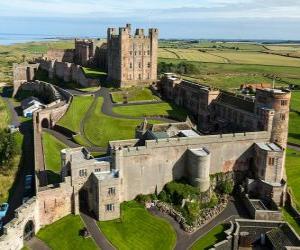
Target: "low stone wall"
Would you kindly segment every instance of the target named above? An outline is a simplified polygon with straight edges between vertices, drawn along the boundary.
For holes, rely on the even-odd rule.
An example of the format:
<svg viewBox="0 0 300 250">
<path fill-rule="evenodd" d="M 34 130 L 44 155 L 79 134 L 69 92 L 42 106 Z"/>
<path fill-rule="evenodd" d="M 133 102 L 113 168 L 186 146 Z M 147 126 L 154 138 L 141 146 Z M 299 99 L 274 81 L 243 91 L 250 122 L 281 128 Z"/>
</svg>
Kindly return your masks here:
<svg viewBox="0 0 300 250">
<path fill-rule="evenodd" d="M 39 59 L 37 59 L 36 62 L 39 63 L 41 69 L 47 71 L 50 79 L 52 79 L 55 77 L 59 78 L 66 82 L 70 82 L 72 81 L 77 83 L 84 87 L 86 87 L 99 86 L 100 82 L 98 79 L 87 78 L 84 73 L 82 67 L 73 63 L 61 62 L 53 60 L 49 61 L 43 58 Z"/>
<path fill-rule="evenodd" d="M 222 241 L 215 244 L 210 250 L 227 250 L 232 249 L 233 245 L 233 238 L 232 234 L 234 230 L 234 225 L 232 221 L 230 221 L 230 228 L 224 232 L 227 238 Z"/>
<path fill-rule="evenodd" d="M 193 224 L 194 225 L 189 225 L 187 224 L 185 219 L 180 212 L 179 212 L 173 208 L 170 204 L 163 202 L 157 201 L 156 205 L 161 212 L 169 214 L 172 217 L 179 223 L 183 230 L 189 233 L 191 233 L 197 230 L 202 226 L 209 222 L 210 221 L 222 212 L 226 207 L 228 203 L 228 197 L 224 196 L 220 198 L 220 203 L 219 201 L 218 205 L 213 208 L 211 208 L 203 209 L 203 212 L 204 216 L 200 216 Z"/>
<path fill-rule="evenodd" d="M 15 211 L 15 218 L 8 223 L 4 227 L 4 234 L 0 238 L 0 249 L 7 250 L 18 250 L 23 247 L 24 235 L 24 229 L 27 223 L 32 221 L 34 228 L 34 232 L 37 233 L 40 228 L 39 220 L 37 215 L 39 214 L 38 209 L 36 197 L 33 197 L 21 206 Z"/>
</svg>

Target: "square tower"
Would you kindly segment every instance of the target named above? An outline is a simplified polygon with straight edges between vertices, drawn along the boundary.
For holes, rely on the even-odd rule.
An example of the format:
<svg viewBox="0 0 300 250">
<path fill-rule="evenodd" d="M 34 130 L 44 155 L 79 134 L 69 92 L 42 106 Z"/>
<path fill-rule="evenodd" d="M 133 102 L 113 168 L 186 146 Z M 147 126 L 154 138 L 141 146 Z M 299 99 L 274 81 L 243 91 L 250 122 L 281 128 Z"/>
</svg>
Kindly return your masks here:
<svg viewBox="0 0 300 250">
<path fill-rule="evenodd" d="M 113 28 L 109 28 L 107 32 L 107 48 L 108 80 L 121 87 L 150 84 L 157 81 L 157 64 L 158 42 L 158 29 L 149 29 L 148 36 L 144 35 L 144 29 L 136 29 L 135 34 L 131 35 L 131 25 L 127 23 L 126 27 L 119 28 L 119 32 Z"/>
</svg>

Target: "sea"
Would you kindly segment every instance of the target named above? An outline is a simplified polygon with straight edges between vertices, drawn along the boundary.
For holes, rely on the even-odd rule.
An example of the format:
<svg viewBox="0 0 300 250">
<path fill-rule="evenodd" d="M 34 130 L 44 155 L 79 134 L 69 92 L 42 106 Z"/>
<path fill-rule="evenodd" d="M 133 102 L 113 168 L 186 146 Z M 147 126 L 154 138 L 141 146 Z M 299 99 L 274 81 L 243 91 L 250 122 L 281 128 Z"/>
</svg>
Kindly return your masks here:
<svg viewBox="0 0 300 250">
<path fill-rule="evenodd" d="M 45 35 L 40 35 L 22 34 L 10 34 L 0 33 L 0 45 L 11 45 L 21 43 L 32 42 L 51 41 L 55 41 L 63 39 L 67 39 L 71 37 L 61 37 Z"/>
</svg>

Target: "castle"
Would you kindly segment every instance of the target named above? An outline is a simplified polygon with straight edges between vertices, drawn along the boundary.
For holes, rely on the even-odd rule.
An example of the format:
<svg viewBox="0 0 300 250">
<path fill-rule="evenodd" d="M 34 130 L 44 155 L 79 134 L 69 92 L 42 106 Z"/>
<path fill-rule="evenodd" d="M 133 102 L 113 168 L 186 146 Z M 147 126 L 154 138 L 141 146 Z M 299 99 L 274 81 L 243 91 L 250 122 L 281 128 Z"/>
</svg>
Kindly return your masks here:
<svg viewBox="0 0 300 250">
<path fill-rule="evenodd" d="M 107 80 L 114 84 L 114 86 L 125 87 L 136 85 L 145 85 L 155 83 L 157 78 L 158 29 L 152 28 L 148 30 L 148 35 L 145 34 L 144 29 L 136 29 L 135 34 L 131 35 L 131 25 L 127 23 L 126 27 L 119 28 L 119 30 L 112 28 L 108 28 L 107 33 L 107 39 L 105 42 L 101 40 L 75 40 L 75 49 L 59 50 L 49 50 L 38 63 L 53 65 L 42 67 L 49 72 L 55 72 L 55 67 L 59 67 L 59 64 L 63 63 L 66 71 L 73 66 L 69 64 L 79 65 L 85 67 L 99 68 L 107 72 Z M 68 80 L 74 80 L 81 83 L 76 77 L 72 78 L 59 75 L 59 77 Z M 51 78 L 53 74 L 48 73 Z M 65 74 L 70 75 L 70 73 Z"/>
<path fill-rule="evenodd" d="M 75 50 L 56 51 L 52 50 L 34 64 L 14 65 L 14 80 L 15 92 L 20 87 L 42 92 L 47 91 L 54 102 L 45 109 L 35 113 L 33 117 L 36 181 L 36 196 L 28 201 L 17 211 L 18 217 L 5 227 L 5 234 L 0 240 L 0 248 L 17 249 L 22 245 L 23 230 L 30 221 L 34 226 L 34 231 L 71 213 L 78 214 L 83 206 L 95 215 L 97 220 L 104 221 L 120 218 L 120 203 L 134 199 L 138 194 L 149 194 L 161 191 L 165 185 L 171 181 L 185 178 L 201 192 L 208 192 L 211 187 L 210 176 L 220 173 L 231 175 L 235 183 L 256 199 L 268 200 L 279 206 L 283 205 L 286 199 L 285 154 L 287 143 L 289 111 L 291 95 L 289 90 L 265 88 L 257 89 L 255 97 L 247 97 L 234 94 L 182 79 L 171 73 L 164 74 L 155 87 L 162 97 L 186 109 L 196 123 L 196 127 L 191 121 L 161 124 L 150 124 L 146 119 L 135 129 L 136 139 L 109 142 L 108 156 L 95 159 L 85 147 L 69 148 L 61 150 L 61 184 L 48 186 L 44 179 L 46 170 L 43 158 L 41 138 L 42 126 L 52 128 L 64 114 L 72 101 L 72 95 L 65 90 L 44 82 L 33 82 L 39 68 L 46 69 L 50 76 L 58 76 L 65 80 L 76 79 L 89 85 L 91 82 L 82 75 L 80 66 L 91 66 L 106 67 L 109 79 L 123 86 L 151 83 L 156 80 L 158 30 L 149 29 L 149 36 L 145 36 L 143 30 L 138 29 L 133 37 L 131 34 L 131 25 L 120 28 L 118 35 L 115 29 L 108 29 L 108 42 L 96 47 L 92 40 L 75 40 Z M 279 215 L 269 211 L 258 211 L 254 211 L 254 216 L 269 220 L 279 220 Z M 239 232 L 233 236 L 236 246 L 246 238 Z M 239 221 L 241 228 L 253 227 L 252 221 Z M 286 226 L 273 221 L 271 227 Z M 263 226 L 269 229 L 268 222 L 263 221 Z M 297 237 L 295 245 L 300 242 Z"/>
</svg>

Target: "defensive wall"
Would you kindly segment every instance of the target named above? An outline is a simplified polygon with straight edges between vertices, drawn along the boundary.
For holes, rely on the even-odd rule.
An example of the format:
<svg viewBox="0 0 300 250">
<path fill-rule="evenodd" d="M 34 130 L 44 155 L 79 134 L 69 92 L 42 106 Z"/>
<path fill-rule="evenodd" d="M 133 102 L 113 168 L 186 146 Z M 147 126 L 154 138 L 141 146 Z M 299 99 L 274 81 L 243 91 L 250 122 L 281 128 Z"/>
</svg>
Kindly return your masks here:
<svg viewBox="0 0 300 250">
<path fill-rule="evenodd" d="M 161 191 L 165 184 L 175 179 L 179 179 L 183 177 L 187 177 L 188 170 L 187 153 L 188 149 L 194 149 L 205 148 L 211 153 L 209 169 L 209 174 L 232 172 L 239 173 L 247 173 L 254 156 L 254 144 L 258 142 L 265 142 L 270 140 L 270 133 L 263 131 L 261 132 L 254 132 L 234 134 L 215 135 L 203 136 L 191 138 L 175 138 L 145 141 L 145 146 L 133 146 L 122 147 L 121 144 L 126 146 L 126 141 L 116 141 L 111 143 L 113 162 L 113 168 L 120 171 L 122 190 L 120 195 L 121 201 L 126 201 L 134 199 L 139 194 L 148 194 Z M 127 142 L 130 143 L 135 143 L 134 139 Z"/>
</svg>

